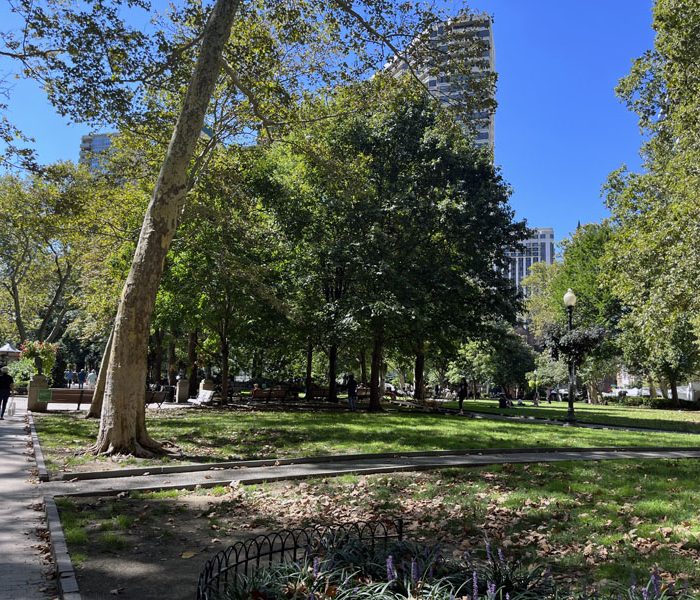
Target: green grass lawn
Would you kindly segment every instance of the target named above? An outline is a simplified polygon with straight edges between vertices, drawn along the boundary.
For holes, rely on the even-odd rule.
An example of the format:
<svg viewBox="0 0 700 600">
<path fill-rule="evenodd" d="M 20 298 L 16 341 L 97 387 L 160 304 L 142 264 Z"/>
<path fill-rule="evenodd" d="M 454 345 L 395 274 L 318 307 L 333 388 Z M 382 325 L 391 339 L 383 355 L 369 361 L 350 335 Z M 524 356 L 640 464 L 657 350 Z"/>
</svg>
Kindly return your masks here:
<svg viewBox="0 0 700 600">
<path fill-rule="evenodd" d="M 604 587 L 612 582 L 628 585 L 633 579 L 644 585 L 656 565 L 665 581 L 687 582 L 694 591 L 700 590 L 700 514 L 696 503 L 700 492 L 700 460 L 662 460 L 658 461 L 623 461 L 494 466 L 389 475 L 351 476 L 207 490 L 142 493 L 120 498 L 80 498 L 61 500 L 61 513 L 71 552 L 88 566 L 95 552 L 109 553 L 109 559 L 117 564 L 137 546 L 148 556 L 154 555 L 148 544 L 163 548 L 163 536 L 168 534 L 167 549 L 174 557 L 163 565 L 179 571 L 190 566 L 178 557 L 181 552 L 196 551 L 199 564 L 240 536 L 314 524 L 403 517 L 408 538 L 435 543 L 438 539 L 448 553 L 483 552 L 486 537 L 509 556 L 548 564 L 565 588 L 594 582 Z M 115 579 L 119 577 L 118 567 L 113 567 Z M 111 574 L 100 570 L 101 578 Z M 192 582 L 197 577 L 192 566 Z M 118 579 L 108 587 L 117 587 Z"/>
<path fill-rule="evenodd" d="M 591 405 L 580 402 L 575 402 L 575 411 L 577 420 L 583 423 L 592 423 L 651 428 L 655 428 L 675 431 L 683 431 L 700 433 L 700 411 L 689 411 L 658 409 L 642 407 L 632 407 L 616 405 Z M 539 407 L 534 407 L 531 401 L 527 401 L 525 406 L 516 406 L 511 409 L 498 409 L 498 400 L 466 400 L 462 408 L 466 411 L 471 411 L 512 416 L 517 415 L 565 420 L 568 406 L 565 402 L 553 402 L 549 404 L 541 401 Z M 458 402 L 447 402 L 443 406 L 458 409 Z"/>
<path fill-rule="evenodd" d="M 368 413 L 201 410 L 148 410 L 148 431 L 155 439 L 171 442 L 183 451 L 185 461 L 202 462 L 269 457 L 294 457 L 330 454 L 396 452 L 461 449 L 562 447 L 645 446 L 694 447 L 700 439 L 677 433 L 617 432 L 526 423 L 479 420 L 447 415 L 403 412 Z M 99 464 L 101 468 L 120 468 L 127 464 L 153 464 L 153 461 L 98 459 L 81 453 L 96 437 L 98 422 L 67 413 L 35 414 L 35 420 L 45 457 L 51 470 L 86 470 Z"/>
</svg>

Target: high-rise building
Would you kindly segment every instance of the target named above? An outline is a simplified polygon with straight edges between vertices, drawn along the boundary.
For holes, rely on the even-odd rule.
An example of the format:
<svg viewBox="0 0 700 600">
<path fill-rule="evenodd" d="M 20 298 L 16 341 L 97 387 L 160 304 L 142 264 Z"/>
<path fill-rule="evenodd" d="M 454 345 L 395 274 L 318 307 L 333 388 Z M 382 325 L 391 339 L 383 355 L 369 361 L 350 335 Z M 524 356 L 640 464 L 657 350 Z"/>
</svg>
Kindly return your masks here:
<svg viewBox="0 0 700 600">
<path fill-rule="evenodd" d="M 538 262 L 545 262 L 549 264 L 553 264 L 555 255 L 554 248 L 554 232 L 552 228 L 536 228 L 534 237 L 524 241 L 521 249 L 509 251 L 507 254 L 510 258 L 510 262 L 506 274 L 516 289 L 522 287 L 522 281 L 529 273 L 531 266 Z"/>
<path fill-rule="evenodd" d="M 484 14 L 462 14 L 446 21 L 432 26 L 426 33 L 416 38 L 406 52 L 415 74 L 432 95 L 445 104 L 459 107 L 468 91 L 467 77 L 479 78 L 486 71 L 493 72 L 495 68 L 495 55 L 491 16 Z M 471 125 L 476 125 L 475 143 L 480 146 L 494 147 L 494 113 L 482 112 L 475 114 L 460 114 L 460 119 L 469 120 Z M 402 59 L 394 57 L 385 67 L 388 72 L 396 76 L 406 73 L 410 66 Z M 466 61 L 458 73 L 450 72 L 453 59 Z M 483 51 L 480 61 L 476 63 L 473 57 L 475 40 L 479 45 L 479 49 Z M 435 61 L 440 61 L 442 67 L 435 67 Z M 425 50 L 426 46 L 430 47 L 430 52 Z M 444 60 L 439 58 L 442 53 Z"/>
<path fill-rule="evenodd" d="M 80 148 L 79 163 L 87 165 L 91 171 L 97 171 L 101 169 L 100 159 L 99 154 L 108 150 L 111 145 L 111 140 L 112 134 L 106 133 L 97 133 L 82 136 Z"/>
</svg>

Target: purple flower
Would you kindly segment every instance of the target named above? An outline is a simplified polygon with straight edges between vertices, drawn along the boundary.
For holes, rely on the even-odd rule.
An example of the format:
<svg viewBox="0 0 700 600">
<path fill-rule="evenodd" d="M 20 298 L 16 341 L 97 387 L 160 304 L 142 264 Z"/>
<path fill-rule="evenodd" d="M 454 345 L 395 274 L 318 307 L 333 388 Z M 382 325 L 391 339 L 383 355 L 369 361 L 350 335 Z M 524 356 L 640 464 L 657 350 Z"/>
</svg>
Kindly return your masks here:
<svg viewBox="0 0 700 600">
<path fill-rule="evenodd" d="M 489 540 L 486 540 L 485 545 L 487 560 L 490 562 L 492 560 L 491 549 L 491 544 Z"/>
<path fill-rule="evenodd" d="M 478 579 L 477 572 L 473 570 L 473 600 L 476 600 L 478 597 Z"/>
<path fill-rule="evenodd" d="M 394 567 L 393 559 L 392 555 L 388 555 L 386 563 L 387 577 L 388 582 L 393 582 L 396 578 L 396 571 Z"/>
<path fill-rule="evenodd" d="M 505 561 L 503 550 L 500 548 L 498 548 L 498 557 L 500 562 L 504 563 Z"/>
<path fill-rule="evenodd" d="M 660 596 L 661 588 L 661 579 L 659 573 L 658 568 L 655 568 L 652 574 L 651 580 L 654 593 L 654 597 L 657 598 Z"/>
<path fill-rule="evenodd" d="M 411 564 L 411 578 L 413 583 L 414 583 L 418 582 L 419 578 L 419 574 L 417 561 L 413 557 Z"/>
<path fill-rule="evenodd" d="M 315 557 L 313 563 L 313 578 L 317 578 L 319 573 L 320 561 L 319 557 Z"/>
<path fill-rule="evenodd" d="M 487 585 L 487 595 L 489 599 L 495 598 L 496 592 L 496 585 L 493 583 L 489 582 Z"/>
<path fill-rule="evenodd" d="M 641 591 L 643 600 L 649 600 L 649 593 L 647 588 L 643 588 Z"/>
</svg>

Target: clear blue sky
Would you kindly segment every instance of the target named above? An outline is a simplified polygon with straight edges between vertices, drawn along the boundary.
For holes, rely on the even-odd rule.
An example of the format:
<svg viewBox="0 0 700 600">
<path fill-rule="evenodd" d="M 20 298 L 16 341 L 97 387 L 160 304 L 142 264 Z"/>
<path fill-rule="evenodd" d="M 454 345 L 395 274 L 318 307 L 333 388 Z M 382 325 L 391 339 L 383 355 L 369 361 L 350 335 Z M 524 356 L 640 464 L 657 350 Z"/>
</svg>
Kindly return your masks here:
<svg viewBox="0 0 700 600">
<path fill-rule="evenodd" d="M 651 14 L 652 0 L 470 0 L 472 9 L 487 11 L 495 16 L 494 29 L 499 107 L 496 117 L 496 163 L 502 166 L 504 176 L 514 189 L 512 203 L 518 217 L 527 219 L 531 226 L 553 226 L 558 240 L 574 230 L 579 220 L 583 223 L 601 220 L 606 214 L 600 195 L 600 189 L 608 173 L 623 163 L 638 169 L 640 137 L 635 117 L 616 99 L 613 90 L 618 80 L 629 71 L 633 59 L 652 46 Z M 11 94 L 10 119 L 35 138 L 40 161 L 50 162 L 62 159 L 77 160 L 81 135 L 89 131 L 85 126 L 66 123 L 46 102 L 39 86 L 32 82 L 17 81 Z M 2 3 L 0 18 L 4 23 L 7 16 L 7 3 Z M 462 4 L 446 0 L 442 4 L 455 9 Z"/>
</svg>

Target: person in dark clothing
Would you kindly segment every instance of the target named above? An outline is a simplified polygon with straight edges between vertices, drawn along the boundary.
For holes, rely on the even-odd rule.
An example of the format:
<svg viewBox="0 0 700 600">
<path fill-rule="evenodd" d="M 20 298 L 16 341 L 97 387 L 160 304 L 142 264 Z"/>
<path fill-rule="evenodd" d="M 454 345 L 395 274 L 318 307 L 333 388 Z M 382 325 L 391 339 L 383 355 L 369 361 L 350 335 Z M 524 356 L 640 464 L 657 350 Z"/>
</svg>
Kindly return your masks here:
<svg viewBox="0 0 700 600">
<path fill-rule="evenodd" d="M 463 404 L 464 400 L 468 397 L 468 386 L 466 380 L 463 378 L 458 387 L 457 395 L 459 403 L 459 413 L 463 415 Z"/>
<path fill-rule="evenodd" d="M 14 381 L 11 375 L 9 375 L 9 369 L 5 365 L 0 371 L 0 420 L 4 420 L 4 415 L 9 398 L 14 386 Z"/>
<path fill-rule="evenodd" d="M 354 378 L 354 376 L 351 372 L 347 380 L 347 385 L 348 403 L 350 411 L 355 411 L 357 404 L 357 382 Z"/>
</svg>

